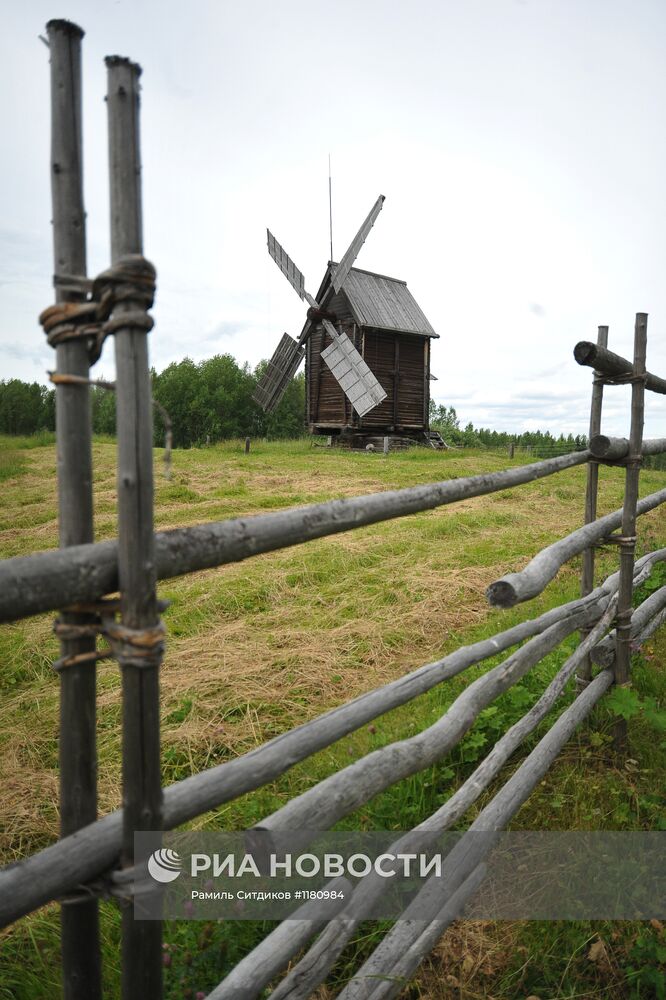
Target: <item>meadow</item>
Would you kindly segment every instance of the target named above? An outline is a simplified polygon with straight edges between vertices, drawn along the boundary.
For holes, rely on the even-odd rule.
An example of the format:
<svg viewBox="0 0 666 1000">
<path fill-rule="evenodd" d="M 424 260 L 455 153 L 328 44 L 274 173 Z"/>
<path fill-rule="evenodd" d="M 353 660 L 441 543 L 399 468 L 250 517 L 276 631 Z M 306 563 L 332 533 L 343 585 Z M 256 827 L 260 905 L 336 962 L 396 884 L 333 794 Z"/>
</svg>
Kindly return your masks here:
<svg viewBox="0 0 666 1000">
<path fill-rule="evenodd" d="M 507 611 L 489 608 L 484 595 L 488 583 L 526 563 L 538 550 L 582 523 L 585 468 L 577 468 L 534 483 L 159 584 L 159 595 L 171 602 L 167 611 L 168 647 L 162 672 L 163 772 L 164 784 L 235 756 L 327 709 L 456 649 L 578 596 L 580 561 L 567 565 L 539 599 Z M 460 922 L 447 934 L 404 997 L 446 1000 L 664 997 L 666 931 L 661 924 Z M 171 479 L 164 478 L 159 448 L 155 452 L 156 488 L 155 522 L 157 530 L 497 470 L 522 461 L 484 450 L 429 451 L 421 448 L 386 456 L 315 447 L 308 441 L 254 443 L 247 456 L 240 441 L 174 452 Z M 58 680 L 50 665 L 58 656 L 50 614 L 0 628 L 0 852 L 4 864 L 20 858 L 57 838 Z M 666 829 L 666 738 L 653 714 L 638 709 L 629 721 L 630 757 L 615 758 L 610 747 L 613 714 L 603 705 L 578 733 L 511 825 L 523 829 Z M 407 829 L 436 809 L 463 781 L 499 734 L 522 715 L 575 646 L 573 637 L 484 713 L 459 746 L 435 766 L 383 793 L 341 825 L 351 828 Z M 363 754 L 433 723 L 471 679 L 495 663 L 490 660 L 335 744 L 266 787 L 202 817 L 192 828 L 239 829 L 251 825 L 317 780 Z M 0 558 L 57 546 L 57 502 L 53 435 L 34 438 L 0 438 Z M 208 992 L 268 929 L 253 923 L 165 924 L 167 997 L 185 998 Z M 41 1000 L 58 995 L 58 908 L 54 905 L 0 933 L 0 999 Z M 120 806 L 120 682 L 114 662 L 98 667 L 99 811 Z M 96 539 L 115 536 L 115 444 L 99 437 L 94 442 Z M 666 698 L 665 642 L 658 634 L 635 660 L 634 687 L 641 705 L 664 706 Z M 118 996 L 118 921 L 113 904 L 102 903 L 107 995 Z M 353 963 L 376 943 L 377 926 L 369 924 L 339 962 L 320 998 L 330 998 L 350 975 Z M 666 512 L 658 509 L 640 520 L 638 554 L 664 544 Z M 622 506 L 623 470 L 601 470 L 600 514 Z M 618 567 L 615 549 L 599 551 L 597 577 L 602 579 Z M 640 494 L 664 487 L 664 472 L 645 470 Z M 494 791 L 492 787 L 461 823 L 465 827 Z M 512 768 L 545 730 L 543 725 L 512 762 Z"/>
</svg>

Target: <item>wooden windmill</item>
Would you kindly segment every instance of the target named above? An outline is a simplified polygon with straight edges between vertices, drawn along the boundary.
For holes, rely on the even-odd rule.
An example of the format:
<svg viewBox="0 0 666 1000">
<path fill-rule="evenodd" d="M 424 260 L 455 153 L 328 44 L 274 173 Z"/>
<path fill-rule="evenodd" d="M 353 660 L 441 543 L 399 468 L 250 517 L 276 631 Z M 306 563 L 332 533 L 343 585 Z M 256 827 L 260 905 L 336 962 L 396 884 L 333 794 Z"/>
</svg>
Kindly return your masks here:
<svg viewBox="0 0 666 1000">
<path fill-rule="evenodd" d="M 303 275 L 271 233 L 267 230 L 268 252 L 302 300 L 308 303 L 307 319 L 297 341 L 285 332 L 255 392 L 254 399 L 267 413 L 276 408 L 305 356 L 306 360 L 306 397 L 307 421 L 311 433 L 341 435 L 358 443 L 378 434 L 433 440 L 428 428 L 430 340 L 437 335 L 409 292 L 405 282 L 352 267 L 383 205 L 384 196 L 379 197 L 339 264 L 330 261 L 316 298 L 305 291 Z"/>
</svg>

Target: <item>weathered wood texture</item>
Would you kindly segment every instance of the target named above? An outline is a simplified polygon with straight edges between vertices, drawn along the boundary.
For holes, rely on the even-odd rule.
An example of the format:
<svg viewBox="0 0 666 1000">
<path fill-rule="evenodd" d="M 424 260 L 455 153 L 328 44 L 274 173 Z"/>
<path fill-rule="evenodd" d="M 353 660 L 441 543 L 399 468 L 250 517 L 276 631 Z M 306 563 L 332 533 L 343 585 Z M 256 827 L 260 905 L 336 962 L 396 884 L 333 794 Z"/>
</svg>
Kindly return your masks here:
<svg viewBox="0 0 666 1000">
<path fill-rule="evenodd" d="M 560 716 L 548 732 L 490 803 L 484 808 L 471 826 L 470 831 L 502 830 L 507 821 L 525 802 L 536 785 L 544 776 L 564 744 L 568 741 L 579 724 L 589 713 L 613 682 L 612 673 L 602 670 L 590 684 Z"/>
<path fill-rule="evenodd" d="M 529 482 L 584 463 L 589 459 L 589 451 L 583 451 L 503 471 L 301 507 L 274 513 L 207 524 L 155 534 L 155 552 L 157 579 L 164 579 L 245 559 L 250 557 L 352 529 L 435 508 L 471 497 L 484 495 Z M 62 551 L 52 551 L 0 561 L 0 622 L 10 621 L 78 602 L 91 601 L 118 590 L 117 542 L 103 542 Z"/>
<path fill-rule="evenodd" d="M 363 417 L 360 427 L 376 429 L 384 427 L 394 430 L 425 430 L 429 424 L 424 420 L 425 402 L 426 355 L 422 338 L 370 329 L 364 332 L 364 358 L 379 380 L 387 394 L 386 400 Z"/>
<path fill-rule="evenodd" d="M 331 284 L 336 293 L 340 292 L 344 285 L 356 259 L 376 220 L 383 207 L 385 196 L 379 196 L 359 229 L 341 260 L 333 270 L 331 277 Z"/>
<path fill-rule="evenodd" d="M 349 302 L 356 322 L 364 329 L 372 329 L 416 335 L 426 338 L 439 338 L 437 334 L 408 289 L 406 281 L 358 268 L 350 271 L 344 286 L 344 292 Z"/>
<path fill-rule="evenodd" d="M 586 524 L 596 521 L 599 475 L 599 467 L 597 462 L 590 459 L 587 468 L 584 520 Z M 603 401 L 603 383 L 594 374 L 592 389 L 588 441 L 600 433 Z M 594 585 L 595 548 L 591 546 L 583 551 L 581 577 L 581 595 L 589 594 Z M 578 675 L 580 682 L 587 682 L 591 676 L 591 665 L 588 657 L 581 665 Z M 597 347 L 606 348 L 608 339 L 608 326 L 598 326 Z"/>
<path fill-rule="evenodd" d="M 666 606 L 666 587 L 662 587 L 653 593 L 640 605 L 633 612 L 631 622 L 631 643 L 632 647 L 639 645 L 655 630 L 650 626 L 659 618 L 661 612 Z M 594 664 L 607 668 L 613 666 L 615 662 L 615 644 L 616 634 L 614 630 L 610 635 L 596 646 L 591 653 L 591 659 Z"/>
<path fill-rule="evenodd" d="M 81 28 L 67 21 L 53 20 L 47 24 L 50 57 L 51 95 L 51 176 L 54 260 L 54 275 L 86 276 L 86 240 L 82 161 Z M 95 821 L 97 814 L 96 680 L 95 663 L 75 665 L 60 673 L 59 798 L 61 836 L 66 836 Z M 57 460 L 60 546 L 87 544 L 93 541 L 92 440 L 89 389 L 85 381 L 81 385 L 57 384 L 56 394 Z M 61 911 L 61 949 L 64 1000 L 101 997 L 101 967 L 97 900 L 64 905 Z M 87 342 L 83 339 L 60 343 L 56 348 L 57 374 L 89 378 Z M 61 639 L 61 656 L 67 658 L 89 653 L 95 649 L 95 637 Z M 56 285 L 56 302 L 80 301 L 81 295 Z M 63 623 L 83 626 L 91 620 L 84 614 L 63 614 Z"/>
<path fill-rule="evenodd" d="M 345 404 L 345 414 L 351 409 L 361 418 L 385 399 L 386 393 L 355 347 L 351 339 L 336 329 L 326 318 L 321 323 L 332 341 L 331 345 L 322 352 L 321 357 L 335 379 L 349 404 Z"/>
<path fill-rule="evenodd" d="M 165 789 L 164 822 L 166 829 L 171 829 L 207 811 L 265 784 L 289 770 L 292 766 L 395 707 L 402 705 L 469 667 L 576 615 L 583 609 L 590 611 L 596 606 L 600 616 L 602 603 L 617 589 L 617 573 L 588 597 L 558 607 L 531 621 L 524 622 L 490 638 L 457 650 L 445 657 L 366 694 L 276 738 L 240 757 L 187 778 Z M 73 836 L 60 841 L 33 856 L 0 871 L 0 926 L 4 926 L 45 903 L 98 876 L 114 864 L 121 847 L 121 813 L 114 812 Z M 637 572 L 645 574 L 656 559 L 666 559 L 666 548 L 637 561 Z"/>
<path fill-rule="evenodd" d="M 115 332 L 118 464 L 118 569 L 122 624 L 136 631 L 157 626 L 158 621 L 153 516 L 152 406 L 146 331 L 130 325 Z M 129 867 L 134 861 L 134 836 L 137 831 L 163 828 L 159 723 L 159 661 L 141 667 L 121 660 L 123 724 L 123 824 L 122 863 Z M 143 253 L 139 119 L 139 66 L 123 58 L 107 58 L 112 264 L 129 254 Z M 122 907 L 122 992 L 124 1000 L 162 996 L 161 922 L 135 920 L 131 903 Z M 144 306 L 130 297 L 114 308 L 114 319 Z"/>
<path fill-rule="evenodd" d="M 509 607 L 531 599 L 541 593 L 563 565 L 570 559 L 579 554 L 589 546 L 606 538 L 623 523 L 623 508 L 605 516 L 575 531 L 544 549 L 534 557 L 522 571 L 510 574 L 491 584 L 485 593 L 490 603 L 502 607 Z M 661 490 L 640 500 L 636 507 L 636 515 L 643 515 L 666 501 L 666 490 Z"/>
<path fill-rule="evenodd" d="M 632 362 L 608 350 L 601 348 L 590 342 L 583 341 L 575 345 L 574 356 L 578 364 L 595 368 L 598 372 L 610 378 L 618 378 L 623 379 L 632 374 L 633 368 Z M 645 383 L 645 388 L 660 394 L 666 394 L 666 380 L 647 372 Z M 637 314 L 642 316 L 647 314 Z"/>
<path fill-rule="evenodd" d="M 272 412 L 279 404 L 289 384 L 300 366 L 305 351 L 289 334 L 284 333 L 274 353 L 268 362 L 263 376 L 253 394 L 253 399 L 267 412 Z"/>
<path fill-rule="evenodd" d="M 620 461 L 628 456 L 630 446 L 629 439 L 609 437 L 600 433 L 590 438 L 590 453 L 596 459 L 610 461 Z M 642 455 L 654 455 L 666 453 L 666 438 L 664 439 L 645 439 L 642 443 Z"/>
<path fill-rule="evenodd" d="M 614 682 L 618 685 L 626 684 L 629 680 L 631 657 L 631 626 L 634 564 L 640 470 L 642 459 L 642 446 L 646 368 L 647 326 L 647 314 L 638 313 L 635 322 L 630 435 L 629 442 L 629 453 L 626 460 L 624 504 L 622 513 L 621 536 L 619 541 L 620 559 L 620 575 L 616 633 L 616 655 L 614 667 Z M 625 747 L 627 734 L 627 721 L 620 718 L 615 723 L 615 743 L 617 750 Z"/>
</svg>

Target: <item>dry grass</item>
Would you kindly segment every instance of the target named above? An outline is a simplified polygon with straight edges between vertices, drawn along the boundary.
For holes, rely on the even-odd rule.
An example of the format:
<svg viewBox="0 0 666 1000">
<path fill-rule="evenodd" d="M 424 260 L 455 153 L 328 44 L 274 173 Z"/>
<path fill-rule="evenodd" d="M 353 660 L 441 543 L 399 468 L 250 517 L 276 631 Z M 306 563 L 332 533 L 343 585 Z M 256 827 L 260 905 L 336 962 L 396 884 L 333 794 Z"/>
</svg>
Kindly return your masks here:
<svg viewBox="0 0 666 1000">
<path fill-rule="evenodd" d="M 159 594 L 172 602 L 166 616 L 170 636 L 161 680 L 165 782 L 230 758 L 311 717 L 475 639 L 540 612 L 577 594 L 577 566 L 566 567 L 547 591 L 528 607 L 502 613 L 489 608 L 483 592 L 492 580 L 525 564 L 537 550 L 580 524 L 584 470 L 575 469 L 543 481 L 406 518 L 161 584 Z M 355 456 L 302 447 L 257 446 L 247 460 L 238 446 L 175 453 L 173 480 L 165 482 L 157 464 L 156 527 L 167 528 L 504 468 L 506 459 L 488 454 Z M 6 860 L 23 856 L 57 837 L 58 682 L 49 667 L 57 652 L 49 615 L 2 628 L 0 650 L 4 668 L 0 706 L 0 849 Z M 440 943 L 419 981 L 405 996 L 447 1000 L 497 1000 L 522 995 L 519 975 L 510 977 L 518 992 L 496 992 L 521 943 L 515 926 L 462 922 Z M 4 481 L 5 514 L 0 517 L 0 555 L 7 557 L 57 545 L 57 530 L 53 448 L 26 451 L 21 473 Z M 120 684 L 115 664 L 99 667 L 98 725 L 100 812 L 120 806 Z M 111 537 L 115 531 L 114 446 L 95 443 L 96 538 Z M 298 788 L 367 748 L 363 734 L 297 774 Z M 600 512 L 621 506 L 621 470 L 604 470 Z M 214 816 L 213 823 L 240 823 L 270 802 L 258 796 Z M 641 521 L 640 550 L 654 548 L 663 534 L 664 514 L 658 510 Z M 383 723 L 383 739 L 394 738 L 409 717 L 421 724 L 421 709 L 408 708 Z M 646 473 L 641 487 L 644 494 L 664 485 L 662 473 Z M 615 569 L 615 552 L 602 555 L 600 574 Z M 283 797 L 290 793 L 289 776 L 279 788 Z"/>
<path fill-rule="evenodd" d="M 579 498 L 583 472 L 574 469 L 563 476 L 328 539 L 161 585 L 161 593 L 173 602 L 167 617 L 170 634 L 162 677 L 163 743 L 177 755 L 179 773 L 244 751 L 284 729 L 446 653 L 474 628 L 494 619 L 503 627 L 506 616 L 490 610 L 483 594 L 488 584 L 508 569 L 521 566 L 540 547 L 580 521 L 573 497 Z M 505 464 L 495 455 L 474 455 L 444 459 L 424 452 L 421 462 L 413 458 L 341 455 L 320 449 L 260 449 L 248 459 L 232 448 L 175 453 L 173 480 L 167 482 L 157 473 L 156 527 L 169 527 L 338 496 L 346 496 L 479 471 Z M 0 737 L 6 781 L 0 789 L 0 848 L 14 858 L 56 836 L 58 692 L 47 665 L 56 654 L 49 617 L 15 625 L 8 647 L 22 681 L 5 693 L 0 711 Z M 27 465 L 21 476 L 5 481 L 6 513 L 0 524 L 0 551 L 5 557 L 56 544 L 54 457 L 52 447 L 27 451 Z M 113 664 L 100 667 L 100 804 L 103 812 L 119 805 L 119 683 Z M 95 444 L 95 499 L 99 538 L 112 536 L 115 522 L 114 445 Z M 610 476 L 605 490 L 610 508 L 618 502 L 619 476 Z"/>
</svg>

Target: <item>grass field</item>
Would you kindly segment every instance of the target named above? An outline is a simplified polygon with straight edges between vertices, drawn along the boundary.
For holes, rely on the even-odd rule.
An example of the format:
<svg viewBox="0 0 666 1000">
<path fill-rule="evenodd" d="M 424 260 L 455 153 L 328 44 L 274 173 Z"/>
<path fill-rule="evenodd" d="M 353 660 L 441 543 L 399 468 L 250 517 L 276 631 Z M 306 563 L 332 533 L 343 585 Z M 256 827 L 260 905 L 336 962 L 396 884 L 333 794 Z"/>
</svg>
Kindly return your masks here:
<svg viewBox="0 0 666 1000">
<path fill-rule="evenodd" d="M 537 550 L 581 523 L 585 470 L 577 468 L 539 482 L 161 584 L 159 595 L 172 601 L 166 616 L 169 637 L 162 677 L 164 783 L 231 758 L 333 706 L 457 648 L 577 596 L 579 564 L 567 566 L 539 599 L 507 612 L 489 609 L 483 591 L 492 580 L 525 564 Z M 664 997 L 666 930 L 659 924 L 458 922 L 404 995 L 439 1000 Z M 156 452 L 156 527 L 174 527 L 504 468 L 507 457 L 474 451 L 437 453 L 420 449 L 388 456 L 342 453 L 303 442 L 254 444 L 248 457 L 239 442 L 175 453 L 172 479 L 164 479 Z M 57 837 L 58 681 L 49 665 L 58 655 L 49 615 L 0 628 L 0 850 L 6 863 L 44 846 Z M 600 708 L 591 727 L 582 728 L 512 824 L 523 829 L 666 829 L 666 743 L 643 713 L 630 720 L 631 758 L 617 762 L 609 752 L 611 713 Z M 522 715 L 573 647 L 572 639 L 485 713 L 456 750 L 436 766 L 384 793 L 344 823 L 349 827 L 407 829 L 438 807 L 470 772 L 499 734 Z M 277 782 L 201 818 L 193 827 L 231 829 L 251 825 L 295 794 L 363 753 L 429 725 L 485 665 L 466 673 L 299 765 Z M 57 546 L 55 452 L 52 437 L 36 440 L 0 439 L 0 558 Z M 170 963 L 165 973 L 170 998 L 206 993 L 267 929 L 251 923 L 166 924 Z M 58 995 L 58 910 L 52 905 L 0 935 L 0 999 L 43 1000 Z M 99 793 L 102 813 L 120 806 L 119 670 L 112 662 L 99 667 Z M 115 447 L 102 439 L 94 445 L 96 538 L 115 534 Z M 666 700 L 665 641 L 658 637 L 637 661 L 634 677 L 636 691 L 662 705 Z M 118 996 L 118 929 L 114 907 L 102 903 L 107 995 Z M 321 998 L 332 996 L 350 974 L 353 961 L 370 950 L 378 932 L 370 923 L 338 964 Z M 640 520 L 639 553 L 665 543 L 666 512 L 656 511 Z M 600 512 L 621 507 L 624 478 L 620 470 L 603 469 Z M 644 472 L 642 495 L 664 486 L 664 472 Z M 599 578 L 616 569 L 616 552 L 604 550 L 599 559 Z M 488 799 L 491 790 L 466 817 L 465 826 Z"/>
</svg>

